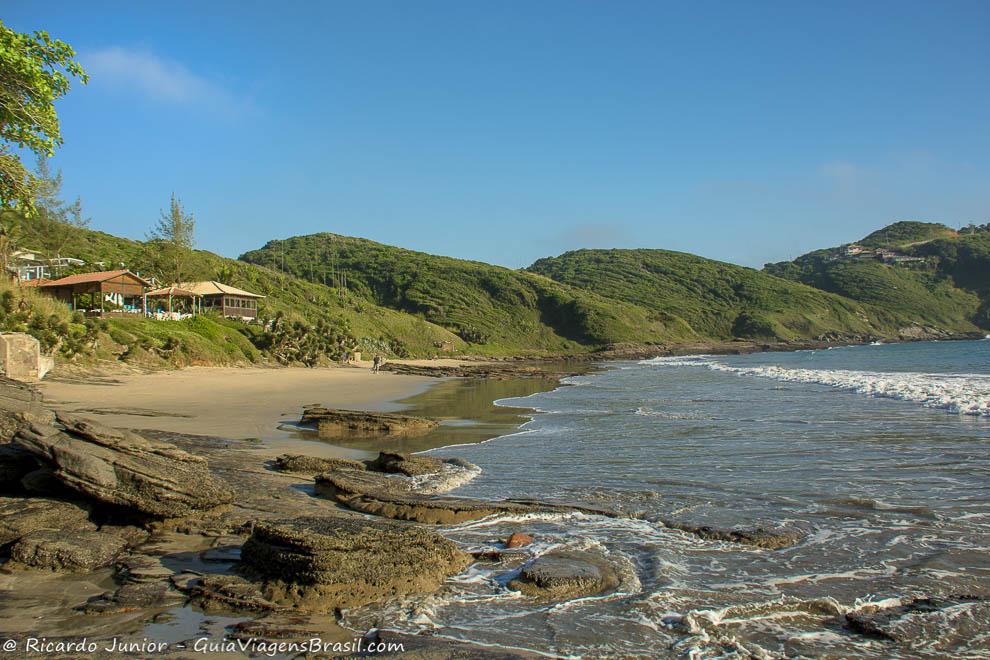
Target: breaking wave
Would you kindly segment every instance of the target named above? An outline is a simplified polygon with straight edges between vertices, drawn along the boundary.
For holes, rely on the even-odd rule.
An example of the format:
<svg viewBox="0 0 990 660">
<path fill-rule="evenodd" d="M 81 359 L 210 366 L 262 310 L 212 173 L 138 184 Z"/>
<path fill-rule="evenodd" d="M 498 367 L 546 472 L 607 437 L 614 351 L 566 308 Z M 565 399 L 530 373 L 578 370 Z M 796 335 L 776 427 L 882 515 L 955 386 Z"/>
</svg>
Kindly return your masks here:
<svg viewBox="0 0 990 660">
<path fill-rule="evenodd" d="M 990 417 L 990 376 L 979 374 L 953 374 L 902 372 L 879 372 L 847 370 L 795 369 L 776 366 L 734 367 L 715 360 L 712 356 L 662 357 L 641 361 L 642 365 L 666 367 L 697 367 L 746 376 L 762 377 L 780 381 L 819 384 L 870 396 L 916 402 L 928 407 L 946 410 L 957 414 Z"/>
<path fill-rule="evenodd" d="M 449 491 L 464 485 L 482 473 L 481 468 L 463 459 L 445 459 L 439 472 L 416 476 L 412 478 L 414 491 L 421 494 L 435 494 Z"/>
</svg>

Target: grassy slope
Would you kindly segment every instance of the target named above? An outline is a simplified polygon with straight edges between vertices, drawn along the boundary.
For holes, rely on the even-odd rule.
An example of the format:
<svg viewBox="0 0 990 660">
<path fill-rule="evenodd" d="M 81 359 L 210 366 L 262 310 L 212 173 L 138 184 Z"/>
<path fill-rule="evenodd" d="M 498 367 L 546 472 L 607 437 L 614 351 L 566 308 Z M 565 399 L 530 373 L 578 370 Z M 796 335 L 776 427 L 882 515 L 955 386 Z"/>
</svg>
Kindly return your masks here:
<svg viewBox="0 0 990 660">
<path fill-rule="evenodd" d="M 692 329 L 698 338 L 773 338 L 787 340 L 815 338 L 826 334 L 851 335 L 882 334 L 896 324 L 895 320 L 855 302 L 751 269 L 678 252 L 647 249 L 615 250 L 580 250 L 536 261 L 530 270 L 579 287 L 593 288 L 602 294 L 676 316 Z"/>
<path fill-rule="evenodd" d="M 334 255 L 335 272 L 346 276 L 349 291 L 379 305 L 414 314 L 456 333 L 471 344 L 472 351 L 486 354 L 574 352 L 617 343 L 641 343 L 689 338 L 689 333 L 678 322 L 670 323 L 665 316 L 633 304 L 608 299 L 591 292 L 577 289 L 532 273 L 516 271 L 482 263 L 432 255 L 385 245 L 366 240 L 324 233 L 269 242 L 263 248 L 246 253 L 240 259 L 258 264 L 284 261 L 287 272 L 321 282 L 332 277 L 328 255 Z"/>
<path fill-rule="evenodd" d="M 195 251 L 189 263 L 189 280 L 215 279 L 222 266 L 230 271 L 229 284 L 268 296 L 261 304 L 260 311 L 270 315 L 282 310 L 288 317 L 312 322 L 323 316 L 345 321 L 364 349 L 390 353 L 393 346 L 412 355 L 430 355 L 436 353 L 434 342 L 453 342 L 457 349 L 464 343 L 444 329 L 415 317 L 375 305 L 362 298 L 276 272 L 271 269 L 227 258 L 205 251 Z M 189 344 L 201 348 L 186 362 L 227 363 L 256 358 L 247 348 L 232 350 L 224 340 L 217 346 L 209 346 L 225 332 L 221 328 L 237 327 L 242 333 L 252 331 L 242 324 L 224 321 L 209 324 L 181 323 L 158 324 L 148 321 L 112 321 L 121 338 L 130 335 L 160 344 L 163 332 L 192 333 L 199 337 L 187 337 Z M 118 268 L 122 264 L 134 271 L 148 273 L 152 263 L 147 244 L 96 231 L 81 229 L 75 231 L 62 253 L 93 263 L 103 261 L 107 269 Z M 38 241 L 26 227 L 21 244 L 29 247 Z"/>
<path fill-rule="evenodd" d="M 834 259 L 843 252 L 840 247 L 811 252 L 792 261 L 766 265 L 766 272 L 797 281 L 883 309 L 896 316 L 958 332 L 972 332 L 990 325 L 990 235 L 986 232 L 961 236 L 945 225 L 901 222 L 875 232 L 859 243 L 865 245 L 896 248 L 907 254 L 930 257 L 927 264 L 887 264 L 871 259 Z"/>
</svg>

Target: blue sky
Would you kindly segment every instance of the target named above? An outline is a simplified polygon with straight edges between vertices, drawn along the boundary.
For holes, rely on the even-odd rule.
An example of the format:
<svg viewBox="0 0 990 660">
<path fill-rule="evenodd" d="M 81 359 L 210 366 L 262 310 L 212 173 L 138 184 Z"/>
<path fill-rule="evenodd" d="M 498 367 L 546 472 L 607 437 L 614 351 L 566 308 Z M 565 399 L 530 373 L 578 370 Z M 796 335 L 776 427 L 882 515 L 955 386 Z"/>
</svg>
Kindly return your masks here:
<svg viewBox="0 0 990 660">
<path fill-rule="evenodd" d="M 1 18 L 16 30 L 44 29 L 73 45 L 93 78 L 59 103 L 65 145 L 54 161 L 64 172 L 66 196 L 80 195 L 96 229 L 142 239 L 174 190 L 198 219 L 198 246 L 232 257 L 274 238 L 324 231 L 360 236 L 404 247 L 518 267 L 543 256 L 581 247 L 663 247 L 753 266 L 857 238 L 896 219 L 923 219 L 953 224 L 990 221 L 990 2 L 679 2 L 524 1 L 270 2 L 7 2 Z"/>
</svg>

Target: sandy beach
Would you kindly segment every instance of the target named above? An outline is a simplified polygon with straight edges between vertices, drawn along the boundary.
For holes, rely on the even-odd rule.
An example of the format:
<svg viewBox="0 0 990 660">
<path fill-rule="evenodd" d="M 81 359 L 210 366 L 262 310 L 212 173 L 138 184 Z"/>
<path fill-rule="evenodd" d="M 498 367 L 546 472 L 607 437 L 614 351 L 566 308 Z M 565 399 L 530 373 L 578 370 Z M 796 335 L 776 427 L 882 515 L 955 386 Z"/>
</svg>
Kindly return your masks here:
<svg viewBox="0 0 990 660">
<path fill-rule="evenodd" d="M 116 375 L 111 378 L 93 378 L 90 382 L 44 381 L 40 387 L 47 402 L 55 408 L 84 414 L 112 426 L 214 436 L 235 439 L 259 438 L 268 439 L 282 437 L 276 428 L 281 421 L 296 421 L 304 404 L 321 404 L 330 407 L 382 411 L 392 411 L 401 408 L 395 401 L 423 391 L 437 380 L 428 377 L 385 373 L 374 374 L 362 367 L 322 368 L 220 368 L 194 367 L 177 371 Z"/>
</svg>

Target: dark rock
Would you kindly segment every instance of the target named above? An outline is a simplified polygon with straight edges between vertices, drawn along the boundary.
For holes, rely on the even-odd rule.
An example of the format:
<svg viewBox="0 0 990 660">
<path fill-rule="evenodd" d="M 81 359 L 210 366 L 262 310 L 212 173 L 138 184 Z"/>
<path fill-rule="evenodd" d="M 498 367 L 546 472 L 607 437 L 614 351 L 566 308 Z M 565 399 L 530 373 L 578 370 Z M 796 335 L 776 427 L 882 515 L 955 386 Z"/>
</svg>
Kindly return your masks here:
<svg viewBox="0 0 990 660">
<path fill-rule="evenodd" d="M 619 579 L 613 567 L 604 557 L 593 553 L 578 551 L 559 550 L 550 552 L 535 559 L 521 570 L 519 577 L 510 581 L 508 587 L 522 592 L 528 596 L 545 600 L 560 601 L 602 593 L 617 588 Z"/>
<path fill-rule="evenodd" d="M 106 532 L 90 531 L 73 531 L 37 530 L 22 536 L 12 547 L 10 553 L 11 559 L 19 564 L 34 568 L 58 571 L 90 571 L 112 565 L 116 558 L 127 545 L 127 540 L 124 536 Z"/>
<path fill-rule="evenodd" d="M 458 573 L 470 563 L 470 557 L 450 541 L 423 528 L 386 521 L 351 518 L 302 518 L 258 522 L 242 550 L 242 563 L 267 581 L 265 595 L 271 601 L 324 610 L 354 607 L 407 594 L 435 591 L 448 576 Z"/>
<path fill-rule="evenodd" d="M 21 481 L 26 475 L 38 469 L 40 464 L 31 453 L 15 445 L 9 444 L 0 444 L 0 492 L 20 492 L 23 488 Z"/>
<path fill-rule="evenodd" d="M 246 579 L 237 575 L 228 575 L 216 574 L 197 576 L 185 580 L 178 576 L 172 580 L 176 588 L 190 596 L 204 609 L 241 610 L 260 612 L 286 612 L 291 611 L 289 607 L 281 606 L 268 599 L 263 592 L 263 585 Z"/>
<path fill-rule="evenodd" d="M 532 536 L 521 532 L 513 532 L 505 543 L 505 547 L 509 549 L 527 546 L 533 542 Z"/>
<path fill-rule="evenodd" d="M 414 455 L 406 453 L 382 451 L 376 459 L 367 464 L 367 469 L 388 473 L 397 473 L 412 477 L 438 473 L 442 469 L 444 462 L 438 457 Z"/>
<path fill-rule="evenodd" d="M 58 479 L 51 467 L 41 467 L 23 476 L 20 482 L 23 490 L 32 495 L 70 499 L 77 493 Z"/>
<path fill-rule="evenodd" d="M 669 528 L 693 534 L 705 540 L 738 543 L 773 550 L 791 546 L 803 539 L 804 534 L 797 530 L 788 529 L 768 530 L 764 528 L 729 530 L 719 529 L 708 526 L 694 525 L 665 520 L 661 522 Z"/>
<path fill-rule="evenodd" d="M 479 550 L 470 552 L 473 559 L 477 561 L 490 562 L 500 562 L 506 557 L 503 553 L 497 550 Z"/>
<path fill-rule="evenodd" d="M 89 519 L 90 510 L 88 505 L 72 502 L 40 498 L 8 497 L 0 497 L 0 547 L 10 544 L 33 532 L 44 530 L 59 531 L 63 533 L 78 531 L 94 531 L 98 528 Z"/>
<path fill-rule="evenodd" d="M 307 474 L 316 474 L 338 469 L 346 469 L 365 470 L 365 464 L 360 461 L 337 457 L 325 458 L 302 455 L 291 455 L 287 454 L 277 457 L 273 463 L 273 467 L 280 471 Z"/>
<path fill-rule="evenodd" d="M 416 493 L 411 480 L 369 471 L 335 471 L 316 476 L 316 493 L 321 496 L 328 497 L 357 511 L 399 520 L 405 520 L 431 524 L 455 524 L 478 519 L 497 514 L 520 514 L 544 512 L 582 512 L 613 517 L 619 514 L 599 509 L 576 505 L 554 504 L 522 500 L 492 501 L 466 498 L 435 496 Z"/>
<path fill-rule="evenodd" d="M 164 608 L 179 605 L 185 600 L 184 596 L 179 592 L 167 581 L 157 582 L 127 582 L 114 591 L 91 598 L 82 608 L 85 613 L 99 615 L 111 615 L 145 610 L 151 608 Z"/>
<path fill-rule="evenodd" d="M 415 365 L 391 362 L 384 365 L 381 369 L 399 374 L 435 377 L 450 377 L 495 380 L 530 378 L 552 380 L 556 380 L 568 375 L 574 375 L 575 372 L 560 369 L 558 365 L 534 364 L 524 364 L 504 362 L 486 362 L 475 365 Z"/>
<path fill-rule="evenodd" d="M 14 442 L 32 453 L 52 468 L 59 479 L 73 489 L 99 501 L 133 509 L 155 517 L 168 518 L 184 516 L 230 502 L 233 494 L 229 487 L 209 472 L 206 459 L 188 453 L 169 443 L 145 438 L 133 432 L 115 429 L 59 412 L 56 419 L 65 429 L 36 423 L 18 433 Z"/>
<path fill-rule="evenodd" d="M 149 555 L 139 554 L 127 554 L 117 560 L 116 567 L 117 579 L 123 583 L 144 584 L 157 583 L 167 580 L 175 573 L 161 562 L 161 558 Z"/>
<path fill-rule="evenodd" d="M 536 507 L 462 498 L 438 497 L 414 493 L 411 481 L 369 472 L 337 471 L 315 477 L 317 495 L 328 497 L 357 511 L 399 520 L 406 520 L 432 524 L 454 524 L 482 518 L 499 513 L 524 513 L 535 511 Z"/>
<path fill-rule="evenodd" d="M 144 543 L 150 537 L 150 533 L 145 529 L 131 525 L 104 524 L 100 528 L 100 532 L 104 534 L 113 534 L 123 539 L 127 548 L 134 548 Z"/>
<path fill-rule="evenodd" d="M 51 424 L 55 416 L 42 405 L 42 395 L 35 387 L 0 375 L 0 443 L 6 443 L 13 439 L 17 432 L 22 428 L 33 422 Z"/>
<path fill-rule="evenodd" d="M 395 434 L 407 435 L 425 433 L 437 427 L 439 423 L 429 419 L 398 414 L 336 409 L 332 409 L 321 406 L 307 406 L 304 410 L 300 423 L 304 425 L 315 426 L 323 437 L 336 437 L 346 434 L 366 435 Z"/>
</svg>

